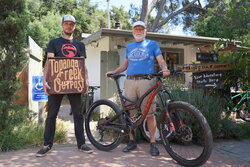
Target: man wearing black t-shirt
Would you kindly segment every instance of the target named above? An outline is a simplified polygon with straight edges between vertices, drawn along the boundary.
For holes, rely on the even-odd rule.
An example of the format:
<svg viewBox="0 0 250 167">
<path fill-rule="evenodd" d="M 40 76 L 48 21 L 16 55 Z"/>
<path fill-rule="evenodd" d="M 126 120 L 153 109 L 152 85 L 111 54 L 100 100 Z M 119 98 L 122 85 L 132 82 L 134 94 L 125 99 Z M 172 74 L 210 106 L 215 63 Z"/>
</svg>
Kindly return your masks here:
<svg viewBox="0 0 250 167">
<path fill-rule="evenodd" d="M 76 26 L 76 22 L 75 18 L 71 15 L 65 15 L 62 19 L 63 36 L 50 41 L 47 50 L 47 57 L 69 57 L 67 58 L 76 57 L 82 57 L 86 58 L 85 45 L 72 37 Z M 37 152 L 36 156 L 41 157 L 45 156 L 52 149 L 55 132 L 56 119 L 58 114 L 62 99 L 64 95 L 62 94 L 49 94 L 47 90 L 51 88 L 46 81 L 46 77 L 48 72 L 48 67 L 46 62 L 44 70 L 44 81 L 43 83 L 45 92 L 48 96 L 48 112 L 45 126 L 44 139 L 44 145 L 42 149 Z M 83 125 L 83 116 L 81 110 L 81 94 L 68 94 L 68 96 L 71 106 L 74 120 L 75 134 L 77 142 L 77 146 L 79 150 L 87 153 L 91 153 L 94 151 L 85 144 L 85 139 Z M 88 79 L 87 70 L 85 67 L 85 70 L 87 86 L 88 88 Z"/>
</svg>

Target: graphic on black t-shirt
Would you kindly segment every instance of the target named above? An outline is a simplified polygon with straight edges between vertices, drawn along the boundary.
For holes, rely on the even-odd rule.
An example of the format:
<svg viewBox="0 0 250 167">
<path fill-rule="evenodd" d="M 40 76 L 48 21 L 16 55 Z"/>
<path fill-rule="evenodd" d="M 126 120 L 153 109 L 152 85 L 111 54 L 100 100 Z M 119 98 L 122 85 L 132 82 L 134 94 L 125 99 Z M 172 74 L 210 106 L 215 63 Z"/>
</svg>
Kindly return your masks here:
<svg viewBox="0 0 250 167">
<path fill-rule="evenodd" d="M 74 57 L 76 55 L 77 51 L 76 47 L 74 45 L 70 44 L 65 44 L 63 45 L 62 46 L 61 51 L 64 56 L 67 57 Z"/>
</svg>

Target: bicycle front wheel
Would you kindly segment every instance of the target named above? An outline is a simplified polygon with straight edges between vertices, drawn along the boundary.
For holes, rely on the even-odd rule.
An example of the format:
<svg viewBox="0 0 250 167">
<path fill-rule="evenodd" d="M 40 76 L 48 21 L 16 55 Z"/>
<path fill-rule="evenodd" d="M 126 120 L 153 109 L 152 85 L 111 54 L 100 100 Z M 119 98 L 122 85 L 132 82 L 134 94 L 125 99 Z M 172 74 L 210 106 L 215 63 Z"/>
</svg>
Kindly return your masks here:
<svg viewBox="0 0 250 167">
<path fill-rule="evenodd" d="M 109 121 L 110 119 L 120 113 L 120 111 L 117 105 L 111 101 L 107 100 L 98 100 L 91 105 L 86 115 L 85 120 L 85 127 L 87 135 L 91 143 L 98 149 L 104 151 L 109 151 L 117 147 L 123 139 L 122 130 L 121 130 L 124 124 L 124 122 L 122 116 L 119 116 L 115 119 L 113 121 Z"/>
<path fill-rule="evenodd" d="M 165 117 L 160 123 L 160 133 L 163 144 L 166 150 L 174 160 L 178 163 L 184 166 L 199 166 L 203 164 L 207 161 L 211 154 L 213 142 L 211 130 L 205 118 L 198 109 L 191 105 L 185 102 L 178 101 L 174 102 L 169 102 L 169 109 L 170 118 L 173 120 L 174 130 L 170 125 Z"/>
<path fill-rule="evenodd" d="M 237 111 L 238 116 L 243 120 L 247 122 L 250 122 L 250 112 L 249 110 L 250 106 L 249 106 L 250 104 L 246 102 L 248 101 L 246 100 L 244 100 Z"/>
</svg>

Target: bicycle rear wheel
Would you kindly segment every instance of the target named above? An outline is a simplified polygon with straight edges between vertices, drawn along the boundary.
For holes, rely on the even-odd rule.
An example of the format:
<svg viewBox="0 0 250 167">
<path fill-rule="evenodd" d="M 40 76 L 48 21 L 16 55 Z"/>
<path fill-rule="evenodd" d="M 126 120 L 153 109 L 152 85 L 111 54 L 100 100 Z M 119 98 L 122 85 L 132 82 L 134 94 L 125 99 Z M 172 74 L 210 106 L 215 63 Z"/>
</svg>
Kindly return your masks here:
<svg viewBox="0 0 250 167">
<path fill-rule="evenodd" d="M 166 117 L 160 122 L 160 133 L 163 144 L 166 150 L 174 160 L 178 163 L 184 166 L 199 166 L 203 164 L 207 161 L 211 154 L 213 142 L 211 130 L 205 118 L 198 109 L 191 105 L 185 102 L 178 101 L 176 102 L 169 102 L 169 112 L 173 122 L 176 131 L 172 131 L 168 121 L 167 120 Z"/>
<path fill-rule="evenodd" d="M 124 120 L 122 116 L 118 116 L 114 121 L 108 122 L 109 119 L 114 116 L 118 114 L 119 114 L 119 109 L 117 105 L 111 101 L 107 100 L 98 100 L 91 105 L 86 115 L 85 120 L 85 126 L 87 135 L 91 143 L 98 149 L 104 151 L 109 151 L 115 148 L 119 145 L 123 138 L 123 136 L 121 132 L 122 127 L 124 124 Z"/>
<path fill-rule="evenodd" d="M 250 113 L 249 108 L 250 106 L 248 106 L 247 100 L 244 100 L 241 104 L 238 110 L 237 111 L 238 116 L 243 120 L 247 122 L 250 122 Z"/>
</svg>

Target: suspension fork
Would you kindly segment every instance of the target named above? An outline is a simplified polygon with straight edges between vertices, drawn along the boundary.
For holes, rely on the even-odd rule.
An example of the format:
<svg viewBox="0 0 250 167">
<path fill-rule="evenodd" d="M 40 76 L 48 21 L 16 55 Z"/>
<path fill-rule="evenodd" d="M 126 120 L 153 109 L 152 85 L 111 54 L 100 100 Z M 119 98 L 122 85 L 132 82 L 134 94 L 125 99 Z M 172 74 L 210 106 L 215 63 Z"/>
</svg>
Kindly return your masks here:
<svg viewBox="0 0 250 167">
<path fill-rule="evenodd" d="M 171 129 L 171 131 L 172 133 L 176 131 L 176 129 L 173 122 L 172 118 L 170 117 L 169 110 L 169 106 L 170 100 L 168 100 L 164 102 L 163 118 L 166 118 L 167 120 L 168 123 L 169 121 L 169 125 Z"/>
</svg>

